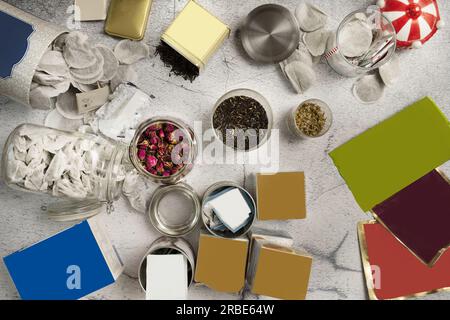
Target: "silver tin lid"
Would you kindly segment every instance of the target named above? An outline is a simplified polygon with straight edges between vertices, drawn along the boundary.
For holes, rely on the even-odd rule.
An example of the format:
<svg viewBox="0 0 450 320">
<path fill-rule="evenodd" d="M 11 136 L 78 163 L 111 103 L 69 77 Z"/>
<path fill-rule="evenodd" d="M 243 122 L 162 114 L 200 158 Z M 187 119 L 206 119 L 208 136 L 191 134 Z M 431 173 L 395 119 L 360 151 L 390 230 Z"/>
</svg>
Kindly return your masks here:
<svg viewBox="0 0 450 320">
<path fill-rule="evenodd" d="M 148 212 L 149 217 L 152 224 L 158 231 L 165 235 L 173 237 L 177 237 L 185 235 L 193 230 L 200 219 L 201 208 L 201 204 L 198 196 L 192 188 L 186 184 L 181 183 L 179 184 L 159 187 L 154 193 L 152 197 Z"/>
<path fill-rule="evenodd" d="M 274 4 L 268 4 L 257 7 L 249 13 L 241 30 L 241 37 L 243 46 L 248 55 L 256 61 L 269 63 L 272 62 L 276 63 L 284 60 L 292 54 L 298 46 L 300 38 L 300 32 L 298 24 L 294 16 L 289 10 L 282 6 Z"/>
</svg>

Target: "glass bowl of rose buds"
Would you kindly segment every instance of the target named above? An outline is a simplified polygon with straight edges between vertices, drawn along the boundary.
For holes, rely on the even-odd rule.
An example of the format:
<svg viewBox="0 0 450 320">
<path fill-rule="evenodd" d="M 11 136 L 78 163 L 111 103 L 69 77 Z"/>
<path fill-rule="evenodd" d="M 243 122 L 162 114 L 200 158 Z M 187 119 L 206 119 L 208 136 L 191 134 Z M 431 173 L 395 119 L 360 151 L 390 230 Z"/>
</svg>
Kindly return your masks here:
<svg viewBox="0 0 450 320">
<path fill-rule="evenodd" d="M 197 142 L 193 130 L 181 120 L 170 117 L 155 117 L 147 120 L 140 124 L 130 145 L 130 158 L 134 166 L 140 173 L 156 182 L 166 184 L 174 184 L 178 182 L 192 170 L 197 153 Z"/>
</svg>

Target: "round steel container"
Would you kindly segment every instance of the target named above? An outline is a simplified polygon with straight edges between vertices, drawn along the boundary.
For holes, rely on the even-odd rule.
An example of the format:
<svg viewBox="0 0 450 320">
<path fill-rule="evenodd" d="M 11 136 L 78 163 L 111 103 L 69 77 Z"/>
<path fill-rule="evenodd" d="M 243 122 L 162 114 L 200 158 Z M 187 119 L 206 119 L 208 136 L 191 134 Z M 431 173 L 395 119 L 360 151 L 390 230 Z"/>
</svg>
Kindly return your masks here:
<svg viewBox="0 0 450 320">
<path fill-rule="evenodd" d="M 202 214 L 202 219 L 204 224 L 208 231 L 214 235 L 225 238 L 235 238 L 247 234 L 250 230 L 253 224 L 256 219 L 256 204 L 253 198 L 249 192 L 238 185 L 234 182 L 230 181 L 221 181 L 223 182 L 218 182 L 210 186 L 205 192 L 202 202 L 201 210 Z M 209 226 L 208 219 L 204 211 L 204 207 L 208 201 L 208 197 L 229 187 L 237 188 L 241 191 L 248 201 L 250 208 L 252 211 L 252 216 L 249 220 L 247 224 L 241 229 L 238 232 L 234 233 L 228 230 L 222 231 L 212 230 Z"/>
<path fill-rule="evenodd" d="M 155 254 L 181 254 L 185 256 L 188 262 L 188 286 L 190 286 L 193 282 L 195 270 L 195 255 L 193 250 L 190 244 L 186 240 L 179 238 L 161 237 L 154 241 L 151 245 L 149 249 L 142 259 L 139 266 L 138 273 L 138 279 L 141 289 L 146 292 L 146 271 L 147 263 L 146 259 L 148 255 Z"/>
<path fill-rule="evenodd" d="M 179 184 L 159 187 L 153 194 L 148 211 L 149 218 L 152 224 L 158 231 L 167 236 L 176 237 L 185 235 L 193 230 L 200 219 L 201 204 L 198 196 L 191 187 L 183 183 Z"/>
</svg>

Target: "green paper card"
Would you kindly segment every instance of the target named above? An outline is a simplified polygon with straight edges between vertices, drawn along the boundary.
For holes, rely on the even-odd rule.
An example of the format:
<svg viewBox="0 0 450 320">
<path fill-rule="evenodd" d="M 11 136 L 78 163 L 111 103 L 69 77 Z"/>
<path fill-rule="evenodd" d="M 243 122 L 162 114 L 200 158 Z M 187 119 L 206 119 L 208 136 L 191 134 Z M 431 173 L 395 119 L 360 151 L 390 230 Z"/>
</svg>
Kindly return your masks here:
<svg viewBox="0 0 450 320">
<path fill-rule="evenodd" d="M 447 118 L 430 98 L 426 97 L 332 151 L 330 155 L 361 208 L 366 212 L 401 190 L 450 159 L 450 124 Z"/>
</svg>

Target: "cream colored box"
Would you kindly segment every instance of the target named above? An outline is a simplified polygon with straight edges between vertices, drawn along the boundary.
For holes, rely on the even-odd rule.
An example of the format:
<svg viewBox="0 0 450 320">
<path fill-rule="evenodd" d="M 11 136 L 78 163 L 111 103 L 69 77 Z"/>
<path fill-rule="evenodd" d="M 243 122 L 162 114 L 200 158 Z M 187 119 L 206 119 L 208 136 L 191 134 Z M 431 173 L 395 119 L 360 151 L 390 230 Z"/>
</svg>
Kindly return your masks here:
<svg viewBox="0 0 450 320">
<path fill-rule="evenodd" d="M 107 15 L 107 0 L 74 0 L 74 4 L 80 11 L 80 16 L 75 15 L 75 21 L 79 17 L 79 21 L 96 21 L 105 20 Z"/>
<path fill-rule="evenodd" d="M 160 39 L 170 46 L 175 50 L 200 69 L 203 69 L 209 59 L 217 50 L 230 33 L 230 28 L 210 13 L 196 2 L 191 0 L 178 15 L 172 23 L 162 35 Z"/>
</svg>

